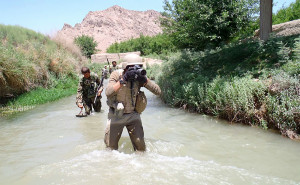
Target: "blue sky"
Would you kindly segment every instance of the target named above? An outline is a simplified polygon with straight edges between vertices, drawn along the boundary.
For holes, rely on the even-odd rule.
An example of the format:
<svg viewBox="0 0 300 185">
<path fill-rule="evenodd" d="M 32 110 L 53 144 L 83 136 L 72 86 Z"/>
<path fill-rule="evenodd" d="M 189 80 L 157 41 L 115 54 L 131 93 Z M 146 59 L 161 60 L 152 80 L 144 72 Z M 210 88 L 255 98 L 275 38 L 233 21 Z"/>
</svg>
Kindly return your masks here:
<svg viewBox="0 0 300 185">
<path fill-rule="evenodd" d="M 73 26 L 77 23 L 80 23 L 89 11 L 97 11 L 106 9 L 114 5 L 118 5 L 124 8 L 131 10 L 145 11 L 151 9 L 161 12 L 163 11 L 163 0 L 0 0 L 0 24 L 11 25 L 18 25 L 46 34 L 52 34 L 63 27 L 64 23 L 67 23 Z M 287 6 L 291 3 L 297 0 L 273 0 L 274 3 L 273 12 L 277 12 L 282 6 Z"/>
</svg>

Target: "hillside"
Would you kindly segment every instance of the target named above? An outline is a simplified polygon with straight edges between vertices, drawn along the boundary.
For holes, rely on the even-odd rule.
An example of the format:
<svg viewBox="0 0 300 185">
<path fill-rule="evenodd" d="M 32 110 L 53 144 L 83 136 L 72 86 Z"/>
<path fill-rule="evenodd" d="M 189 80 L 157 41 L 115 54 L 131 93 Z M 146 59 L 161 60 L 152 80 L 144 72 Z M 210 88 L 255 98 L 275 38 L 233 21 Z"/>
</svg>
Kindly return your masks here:
<svg viewBox="0 0 300 185">
<path fill-rule="evenodd" d="M 137 38 L 142 34 L 146 36 L 152 36 L 162 32 L 162 30 L 160 27 L 159 19 L 162 15 L 158 12 L 153 10 L 143 11 L 138 11 L 128 10 L 116 5 L 102 11 L 90 11 L 83 20 L 82 22 L 77 24 L 73 27 L 69 24 L 65 24 L 61 30 L 56 34 L 60 38 L 65 38 L 68 42 L 73 41 L 74 38 L 81 35 L 87 35 L 93 37 L 98 44 L 97 48 L 101 53 L 106 52 L 106 49 L 113 43 L 127 40 L 131 38 Z"/>
<path fill-rule="evenodd" d="M 62 88 L 68 88 L 67 80 L 72 85 L 77 85 L 77 74 L 76 72 L 83 61 L 80 54 L 79 50 L 75 53 L 71 52 L 58 42 L 56 42 L 43 35 L 28 29 L 17 26 L 10 26 L 0 25 L 0 87 L 1 85 L 0 94 L 0 105 L 7 102 L 9 99 L 14 98 L 26 92 L 39 88 L 55 88 L 60 82 L 66 86 Z"/>
</svg>

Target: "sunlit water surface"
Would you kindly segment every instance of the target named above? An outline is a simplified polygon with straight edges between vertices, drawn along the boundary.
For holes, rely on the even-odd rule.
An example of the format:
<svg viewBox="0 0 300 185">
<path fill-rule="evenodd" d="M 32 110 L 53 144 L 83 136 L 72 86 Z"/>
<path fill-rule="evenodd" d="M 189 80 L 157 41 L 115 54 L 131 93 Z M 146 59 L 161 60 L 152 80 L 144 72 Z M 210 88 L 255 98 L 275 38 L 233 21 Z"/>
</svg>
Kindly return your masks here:
<svg viewBox="0 0 300 185">
<path fill-rule="evenodd" d="M 147 151 L 143 153 L 134 153 L 126 129 L 124 129 L 122 137 L 119 143 L 119 151 L 111 151 L 106 149 L 103 140 L 108 110 L 105 94 L 102 100 L 103 106 L 101 113 L 97 113 L 85 118 L 78 118 L 74 116 L 80 111 L 75 105 L 75 96 L 69 97 L 56 102 L 43 105 L 9 119 L 1 119 L 0 124 L 0 184 L 11 185 L 17 184 L 36 185 L 57 184 L 68 185 L 127 184 L 212 184 L 252 184 L 270 185 L 279 184 L 300 184 L 300 143 L 290 140 L 270 131 L 265 131 L 259 128 L 233 124 L 207 116 L 189 113 L 183 110 L 176 109 L 165 106 L 160 100 L 145 89 L 148 99 L 148 106 L 141 116 L 143 121 Z"/>
</svg>

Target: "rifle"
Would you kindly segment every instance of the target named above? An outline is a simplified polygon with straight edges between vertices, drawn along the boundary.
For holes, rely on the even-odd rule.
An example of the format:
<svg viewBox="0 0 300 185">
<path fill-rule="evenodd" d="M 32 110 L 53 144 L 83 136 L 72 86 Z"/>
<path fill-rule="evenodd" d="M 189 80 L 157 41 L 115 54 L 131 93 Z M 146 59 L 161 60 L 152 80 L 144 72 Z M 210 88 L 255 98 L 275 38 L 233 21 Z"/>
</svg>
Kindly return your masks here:
<svg viewBox="0 0 300 185">
<path fill-rule="evenodd" d="M 104 77 L 104 75 L 102 71 L 102 76 L 99 86 L 97 88 L 96 95 L 94 101 L 94 105 L 96 102 L 96 100 L 98 96 L 98 94 L 97 96 L 98 92 L 103 85 Z"/>
<path fill-rule="evenodd" d="M 109 65 L 109 61 L 107 57 L 108 68 L 110 64 Z"/>
<path fill-rule="evenodd" d="M 111 73 L 111 69 L 110 64 L 108 59 L 107 57 L 108 68 L 108 72 Z"/>
</svg>

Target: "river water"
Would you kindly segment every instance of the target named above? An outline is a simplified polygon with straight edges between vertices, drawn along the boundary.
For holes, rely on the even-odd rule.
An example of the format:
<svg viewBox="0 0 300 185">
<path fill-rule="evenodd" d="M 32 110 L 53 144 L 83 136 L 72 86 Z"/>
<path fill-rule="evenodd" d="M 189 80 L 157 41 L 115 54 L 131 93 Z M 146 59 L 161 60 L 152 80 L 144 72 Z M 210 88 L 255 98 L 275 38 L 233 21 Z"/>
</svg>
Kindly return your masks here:
<svg viewBox="0 0 300 185">
<path fill-rule="evenodd" d="M 75 105 L 75 96 L 68 97 L 53 103 L 44 104 L 34 109 L 0 121 L 0 185 L 7 185 L 55 185 L 59 184 L 63 185 L 134 184 L 138 185 L 143 184 L 209 184 L 213 185 L 218 184 L 255 184 L 268 185 L 281 184 L 285 185 L 292 184 L 300 184 L 300 143 L 290 140 L 270 131 L 266 131 L 259 128 L 233 124 L 207 116 L 189 113 L 181 110 L 168 107 L 148 91 L 145 89 L 148 99 L 148 105 L 145 111 L 141 116 L 143 121 L 147 151 L 143 153 L 135 153 L 132 148 L 126 128 L 119 143 L 119 151 L 111 151 L 106 149 L 103 141 L 108 109 L 105 95 L 102 99 L 103 107 L 102 112 L 93 114 L 85 118 L 78 118 L 74 116 L 80 111 Z"/>
</svg>

